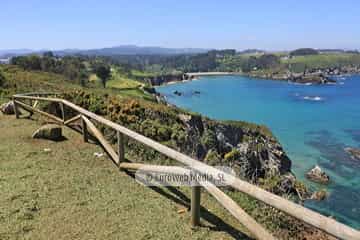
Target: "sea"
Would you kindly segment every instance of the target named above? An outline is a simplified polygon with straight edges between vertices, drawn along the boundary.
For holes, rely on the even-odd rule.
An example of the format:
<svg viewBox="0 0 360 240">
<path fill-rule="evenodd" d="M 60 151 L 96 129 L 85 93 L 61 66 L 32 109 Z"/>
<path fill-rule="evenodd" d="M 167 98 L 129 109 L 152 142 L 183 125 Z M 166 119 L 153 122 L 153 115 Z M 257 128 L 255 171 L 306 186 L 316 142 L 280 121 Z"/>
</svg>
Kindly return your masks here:
<svg viewBox="0 0 360 240">
<path fill-rule="evenodd" d="M 202 77 L 196 80 L 157 87 L 157 91 L 165 96 L 168 102 L 182 108 L 205 115 L 211 118 L 221 120 L 239 120 L 251 122 L 268 126 L 282 145 L 292 162 L 292 170 L 296 177 L 306 183 L 312 191 L 326 189 L 329 195 L 327 199 L 323 201 L 307 200 L 305 206 L 328 216 L 332 216 L 339 221 L 356 228 L 360 228 L 360 160 L 353 159 L 343 148 L 350 147 L 360 148 L 360 75 L 349 75 L 347 76 L 333 76 L 337 83 L 326 85 L 296 84 L 288 82 L 254 78 L 243 76 L 220 76 Z M 330 176 L 330 183 L 326 185 L 316 184 L 306 179 L 305 173 L 317 164 Z M 181 96 L 175 95 L 174 91 L 180 92 Z"/>
</svg>

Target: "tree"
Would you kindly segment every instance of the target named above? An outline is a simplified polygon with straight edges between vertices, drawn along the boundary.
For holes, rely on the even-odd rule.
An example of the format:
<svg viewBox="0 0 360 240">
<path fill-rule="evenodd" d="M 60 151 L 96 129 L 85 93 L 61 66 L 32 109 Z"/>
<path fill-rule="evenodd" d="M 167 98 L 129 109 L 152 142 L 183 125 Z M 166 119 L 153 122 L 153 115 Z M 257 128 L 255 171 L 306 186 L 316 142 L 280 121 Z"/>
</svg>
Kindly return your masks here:
<svg viewBox="0 0 360 240">
<path fill-rule="evenodd" d="M 314 55 L 318 55 L 319 53 L 320 52 L 316 50 L 311 48 L 299 48 L 301 49 L 297 49 L 291 52 L 290 51 L 290 55 L 291 57 L 295 56 L 299 56 Z"/>
<path fill-rule="evenodd" d="M 278 56 L 271 54 L 265 54 L 261 56 L 257 59 L 257 64 L 259 68 L 264 69 L 274 68 L 280 65 L 280 58 Z"/>
<path fill-rule="evenodd" d="M 0 87 L 2 87 L 4 85 L 5 81 L 5 77 L 1 69 L 0 70 Z"/>
<path fill-rule="evenodd" d="M 88 79 L 89 77 L 86 71 L 85 70 L 81 70 L 79 76 L 80 81 L 80 85 L 83 87 L 85 87 Z"/>
<path fill-rule="evenodd" d="M 101 79 L 102 84 L 104 88 L 106 87 L 106 83 L 108 79 L 109 79 L 111 74 L 110 67 L 106 65 L 101 64 L 97 66 L 96 65 L 95 71 L 96 75 Z"/>
<path fill-rule="evenodd" d="M 43 53 L 43 57 L 53 58 L 54 56 L 53 52 L 52 51 L 48 51 Z"/>
</svg>

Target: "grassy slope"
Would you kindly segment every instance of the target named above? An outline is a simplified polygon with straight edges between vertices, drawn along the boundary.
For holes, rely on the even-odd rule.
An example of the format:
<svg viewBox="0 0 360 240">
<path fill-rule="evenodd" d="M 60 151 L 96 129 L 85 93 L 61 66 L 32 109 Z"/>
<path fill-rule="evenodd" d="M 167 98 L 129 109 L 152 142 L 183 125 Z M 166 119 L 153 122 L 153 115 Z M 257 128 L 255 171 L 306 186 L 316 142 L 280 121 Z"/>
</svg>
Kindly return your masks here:
<svg viewBox="0 0 360 240">
<path fill-rule="evenodd" d="M 63 92 L 82 88 L 78 85 L 72 83 L 63 76 L 58 74 L 32 71 L 26 71 L 14 66 L 0 66 L 3 70 L 9 85 L 7 88 L 11 90 L 3 95 L 9 96 L 16 93 L 22 93 L 32 91 L 48 91 Z M 138 98 L 150 101 L 154 101 L 154 97 L 150 94 L 144 92 L 143 90 L 139 89 L 139 84 L 134 84 L 135 81 L 130 79 L 119 79 L 119 75 L 115 75 L 115 81 L 123 81 L 122 86 L 116 87 L 108 86 L 105 90 L 99 84 L 92 82 L 89 87 L 85 88 L 85 89 L 98 94 L 103 94 L 107 93 L 124 97 Z M 91 77 L 96 79 L 96 75 Z M 0 92 L 0 98 L 1 96 L 1 90 Z"/>
<path fill-rule="evenodd" d="M 291 70 L 295 72 L 301 72 L 306 69 L 323 68 L 344 66 L 355 65 L 360 65 L 360 54 L 340 53 L 329 53 L 325 54 L 302 56 L 297 56 L 290 59 L 281 59 L 281 65 L 276 69 L 268 69 L 261 71 L 264 73 L 270 73 L 276 71 L 286 71 L 290 63 L 291 67 Z M 251 55 L 257 57 L 261 55 L 257 54 L 241 54 L 243 55 L 238 55 L 228 58 L 221 60 L 223 66 L 229 71 L 239 71 L 241 63 L 248 59 Z M 276 53 L 274 54 L 282 57 L 286 55 L 283 53 Z"/>
<path fill-rule="evenodd" d="M 112 76 L 110 80 L 106 83 L 107 88 L 112 88 L 118 90 L 121 95 L 129 97 L 136 97 L 152 101 L 154 97 L 149 94 L 144 92 L 141 88 L 144 84 L 128 77 L 123 74 L 118 70 L 113 68 L 112 72 Z"/>
<path fill-rule="evenodd" d="M 14 116 L 8 116 L 0 115 L 0 143 L 0 167 L 1 171 L 0 180 L 1 193 L 0 198 L 0 239 L 90 239 L 231 239 L 239 237 L 243 228 L 231 217 L 207 194 L 203 194 L 202 205 L 210 210 L 203 209 L 202 223 L 204 227 L 192 231 L 190 227 L 190 216 L 187 211 L 179 215 L 178 210 L 188 208 L 190 192 L 188 188 L 178 189 L 182 192 L 175 193 L 167 188 L 155 189 L 147 188 L 140 185 L 132 178 L 124 173 L 119 171 L 106 156 L 100 158 L 94 157 L 93 152 L 102 152 L 101 148 L 93 144 L 83 143 L 81 135 L 65 128 L 64 135 L 68 140 L 61 142 L 54 142 L 43 140 L 35 140 L 31 138 L 31 133 L 40 126 L 39 121 L 27 120 L 23 119 L 14 121 Z M 44 148 L 50 148 L 51 152 L 45 152 Z"/>
<path fill-rule="evenodd" d="M 286 65 L 291 64 L 299 65 L 304 68 L 317 68 L 336 67 L 346 65 L 356 64 L 360 64 L 360 55 L 356 54 L 347 54 L 343 53 L 345 54 L 321 54 L 317 55 L 301 56 L 297 56 L 290 59 L 284 60 L 282 60 L 282 63 Z"/>
</svg>

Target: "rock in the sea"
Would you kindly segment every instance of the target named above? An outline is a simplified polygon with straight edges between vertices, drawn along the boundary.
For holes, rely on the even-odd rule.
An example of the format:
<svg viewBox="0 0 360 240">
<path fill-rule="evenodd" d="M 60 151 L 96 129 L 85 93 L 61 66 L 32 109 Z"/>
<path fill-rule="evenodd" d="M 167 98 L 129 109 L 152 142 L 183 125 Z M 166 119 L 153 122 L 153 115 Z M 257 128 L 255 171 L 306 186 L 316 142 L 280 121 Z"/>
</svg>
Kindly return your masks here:
<svg viewBox="0 0 360 240">
<path fill-rule="evenodd" d="M 314 168 L 309 171 L 306 175 L 307 178 L 315 182 L 326 184 L 329 182 L 330 178 L 320 167 L 316 165 Z"/>
<path fill-rule="evenodd" d="M 1 112 L 3 112 L 5 114 L 10 115 L 15 114 L 14 107 L 14 103 L 13 101 L 9 101 L 9 102 L 2 104 L 0 107 Z"/>
<path fill-rule="evenodd" d="M 182 93 L 176 90 L 172 92 L 174 93 L 174 94 L 178 96 L 181 96 L 182 94 Z"/>
<path fill-rule="evenodd" d="M 327 196 L 327 194 L 326 190 L 319 190 L 321 191 L 317 191 L 313 193 L 310 199 L 320 201 L 324 200 Z"/>
<path fill-rule="evenodd" d="M 349 148 L 345 148 L 345 151 L 350 154 L 353 159 L 356 160 L 354 159 L 360 160 L 360 149 L 353 148 L 347 147 Z"/>
<path fill-rule="evenodd" d="M 60 140 L 63 138 L 62 133 L 62 128 L 59 126 L 55 124 L 47 124 L 36 130 L 32 136 L 34 138 L 46 139 L 55 141 Z"/>
</svg>

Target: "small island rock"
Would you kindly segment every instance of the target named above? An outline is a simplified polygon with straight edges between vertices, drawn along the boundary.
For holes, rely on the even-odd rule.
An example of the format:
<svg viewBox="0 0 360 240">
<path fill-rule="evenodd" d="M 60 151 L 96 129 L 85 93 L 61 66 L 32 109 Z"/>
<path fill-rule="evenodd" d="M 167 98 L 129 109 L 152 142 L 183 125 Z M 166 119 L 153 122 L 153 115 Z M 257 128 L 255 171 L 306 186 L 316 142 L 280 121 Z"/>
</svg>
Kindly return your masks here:
<svg viewBox="0 0 360 240">
<path fill-rule="evenodd" d="M 327 194 L 326 190 L 319 190 L 321 191 L 317 191 L 312 194 L 310 199 L 320 201 L 324 200 L 327 196 Z"/>
<path fill-rule="evenodd" d="M 174 94 L 178 96 L 181 96 L 182 94 L 182 93 L 176 90 L 172 92 L 174 93 Z"/>
<path fill-rule="evenodd" d="M 355 159 L 360 160 L 360 149 L 348 147 L 349 148 L 345 148 L 345 151 L 350 154 L 353 159 L 355 160 L 357 160 Z"/>
<path fill-rule="evenodd" d="M 330 178 L 320 167 L 316 165 L 314 168 L 309 171 L 306 175 L 307 178 L 315 182 L 321 183 L 323 184 L 327 184 L 329 182 Z"/>
</svg>

